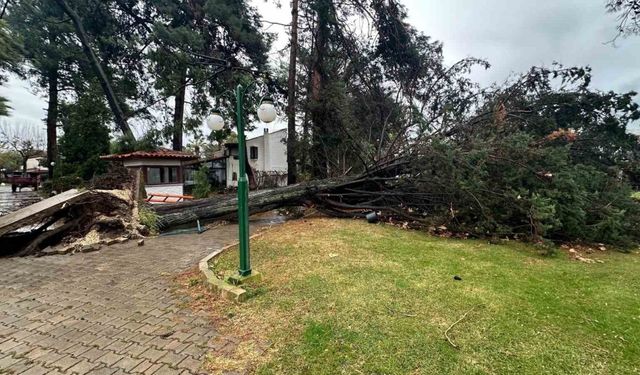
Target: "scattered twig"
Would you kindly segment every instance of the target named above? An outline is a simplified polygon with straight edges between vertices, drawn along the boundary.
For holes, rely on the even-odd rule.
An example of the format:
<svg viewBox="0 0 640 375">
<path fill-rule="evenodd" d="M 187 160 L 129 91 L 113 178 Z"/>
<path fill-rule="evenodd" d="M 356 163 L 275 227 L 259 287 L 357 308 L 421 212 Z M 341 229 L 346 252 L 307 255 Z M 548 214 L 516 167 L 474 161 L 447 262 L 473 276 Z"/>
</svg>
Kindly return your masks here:
<svg viewBox="0 0 640 375">
<path fill-rule="evenodd" d="M 466 312 L 456 321 L 452 324 L 445 330 L 444 334 L 449 343 L 455 348 L 458 349 L 459 347 L 452 340 L 448 335 L 448 333 L 452 328 L 463 320 L 470 313 L 477 308 L 482 306 L 484 305 L 480 304 L 474 306 Z"/>
</svg>

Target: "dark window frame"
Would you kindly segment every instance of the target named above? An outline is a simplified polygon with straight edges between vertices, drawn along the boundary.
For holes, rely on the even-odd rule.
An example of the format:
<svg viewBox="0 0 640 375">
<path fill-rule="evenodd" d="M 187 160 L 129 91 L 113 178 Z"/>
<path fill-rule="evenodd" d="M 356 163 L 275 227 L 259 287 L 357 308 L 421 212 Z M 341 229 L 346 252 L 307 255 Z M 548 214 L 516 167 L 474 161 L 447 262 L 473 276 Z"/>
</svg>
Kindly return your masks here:
<svg viewBox="0 0 640 375">
<path fill-rule="evenodd" d="M 181 166 L 145 166 L 145 181 L 146 185 L 154 186 L 167 185 L 173 185 L 180 184 L 184 183 Z M 159 169 L 160 178 L 160 182 L 150 182 L 150 169 Z"/>
<path fill-rule="evenodd" d="M 257 160 L 259 157 L 259 148 L 256 146 L 250 146 L 250 152 L 249 152 L 251 161 L 252 160 Z"/>
</svg>

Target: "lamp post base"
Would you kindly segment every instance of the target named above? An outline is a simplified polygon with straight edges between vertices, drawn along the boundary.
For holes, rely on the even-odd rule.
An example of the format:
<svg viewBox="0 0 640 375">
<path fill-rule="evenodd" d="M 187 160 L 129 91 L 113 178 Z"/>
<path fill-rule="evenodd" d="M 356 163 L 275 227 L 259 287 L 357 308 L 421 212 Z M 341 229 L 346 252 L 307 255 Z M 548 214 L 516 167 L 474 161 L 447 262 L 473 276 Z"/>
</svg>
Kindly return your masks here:
<svg viewBox="0 0 640 375">
<path fill-rule="evenodd" d="M 229 276 L 226 280 L 229 283 L 237 286 L 245 284 L 254 282 L 258 282 L 262 280 L 262 274 L 254 270 L 248 275 L 243 275 L 237 274 Z"/>
</svg>

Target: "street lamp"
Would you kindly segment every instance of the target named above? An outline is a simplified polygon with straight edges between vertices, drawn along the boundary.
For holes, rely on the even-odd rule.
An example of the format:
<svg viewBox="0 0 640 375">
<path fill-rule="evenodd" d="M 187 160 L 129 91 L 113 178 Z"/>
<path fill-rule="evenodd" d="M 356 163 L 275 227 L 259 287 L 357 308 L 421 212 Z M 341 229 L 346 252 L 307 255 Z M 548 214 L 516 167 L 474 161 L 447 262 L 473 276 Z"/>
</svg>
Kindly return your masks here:
<svg viewBox="0 0 640 375">
<path fill-rule="evenodd" d="M 238 272 L 240 277 L 245 277 L 250 276 L 252 272 L 250 260 L 249 237 L 249 218 L 248 195 L 248 177 L 246 173 L 246 151 L 244 129 L 244 120 L 243 105 L 244 97 L 250 87 L 256 83 L 255 81 L 245 87 L 238 85 L 235 91 L 236 99 L 236 121 L 238 141 L 239 157 L 239 172 L 237 196 L 238 204 L 239 244 L 239 267 Z M 273 122 L 276 118 L 276 111 L 272 100 L 264 98 L 261 102 L 257 111 L 257 115 L 260 121 L 267 123 Z M 207 126 L 214 131 L 220 131 L 224 126 L 224 120 L 218 111 L 214 111 L 206 120 Z"/>
</svg>

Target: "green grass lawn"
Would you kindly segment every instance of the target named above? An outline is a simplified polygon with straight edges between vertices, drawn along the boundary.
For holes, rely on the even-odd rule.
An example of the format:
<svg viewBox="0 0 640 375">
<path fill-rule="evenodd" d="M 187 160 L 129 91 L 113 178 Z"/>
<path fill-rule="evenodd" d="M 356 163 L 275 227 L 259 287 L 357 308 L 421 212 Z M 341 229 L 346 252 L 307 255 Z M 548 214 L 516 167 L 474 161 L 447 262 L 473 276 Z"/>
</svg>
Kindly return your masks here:
<svg viewBox="0 0 640 375">
<path fill-rule="evenodd" d="M 640 254 L 609 252 L 587 255 L 605 262 L 592 264 L 571 260 L 564 251 L 553 257 L 543 257 L 531 246 L 514 242 L 492 246 L 484 241 L 435 238 L 419 232 L 351 220 L 314 219 L 288 223 L 251 242 L 253 267 L 264 274 L 266 280 L 250 289 L 251 299 L 246 303 L 222 305 L 226 315 L 236 327 L 249 327 L 273 344 L 255 371 L 260 374 L 635 374 L 640 373 Z M 233 269 L 237 261 L 236 251 L 229 251 L 219 259 L 215 269 Z M 474 310 L 448 332 L 457 349 L 445 339 L 444 330 L 475 306 Z M 454 275 L 462 276 L 462 281 L 453 280 Z"/>
</svg>

